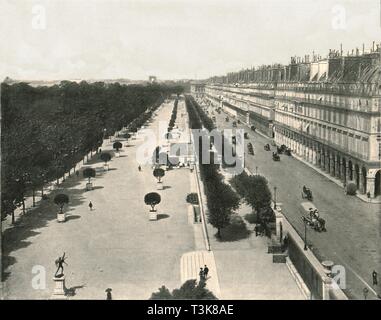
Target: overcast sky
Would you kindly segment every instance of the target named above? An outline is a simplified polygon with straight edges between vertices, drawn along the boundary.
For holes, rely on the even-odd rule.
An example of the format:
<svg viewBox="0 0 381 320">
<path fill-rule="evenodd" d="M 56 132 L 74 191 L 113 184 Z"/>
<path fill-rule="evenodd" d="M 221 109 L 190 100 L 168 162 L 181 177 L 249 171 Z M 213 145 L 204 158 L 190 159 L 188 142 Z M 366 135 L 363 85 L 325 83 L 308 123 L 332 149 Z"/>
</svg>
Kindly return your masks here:
<svg viewBox="0 0 381 320">
<path fill-rule="evenodd" d="M 202 0 L 38 0 L 0 0 L 0 78 L 7 76 L 16 79 L 110 79 L 115 78 L 146 79 L 151 74 L 163 79 L 195 78 L 200 79 L 223 74 L 246 67 L 275 63 L 288 63 L 291 56 L 310 54 L 313 50 L 325 56 L 330 48 L 338 49 L 342 42 L 345 51 L 364 45 L 370 48 L 372 41 L 381 42 L 380 0 Z"/>
</svg>

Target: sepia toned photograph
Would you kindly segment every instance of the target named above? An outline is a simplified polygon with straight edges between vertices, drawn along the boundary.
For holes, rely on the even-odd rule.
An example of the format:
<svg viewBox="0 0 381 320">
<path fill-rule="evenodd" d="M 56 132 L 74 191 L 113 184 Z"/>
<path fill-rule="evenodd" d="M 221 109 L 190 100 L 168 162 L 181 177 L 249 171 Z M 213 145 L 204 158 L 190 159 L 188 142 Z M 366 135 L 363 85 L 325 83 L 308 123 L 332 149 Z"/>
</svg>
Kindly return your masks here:
<svg viewBox="0 0 381 320">
<path fill-rule="evenodd" d="M 238 315 L 234 301 L 249 300 L 381 300 L 381 0 L 8 0 L 0 0 L 1 162 L 1 211 L 0 300 L 130 300 L 149 301 L 140 320 L 159 316 Z M 172 302 L 198 300 L 187 308 Z"/>
</svg>

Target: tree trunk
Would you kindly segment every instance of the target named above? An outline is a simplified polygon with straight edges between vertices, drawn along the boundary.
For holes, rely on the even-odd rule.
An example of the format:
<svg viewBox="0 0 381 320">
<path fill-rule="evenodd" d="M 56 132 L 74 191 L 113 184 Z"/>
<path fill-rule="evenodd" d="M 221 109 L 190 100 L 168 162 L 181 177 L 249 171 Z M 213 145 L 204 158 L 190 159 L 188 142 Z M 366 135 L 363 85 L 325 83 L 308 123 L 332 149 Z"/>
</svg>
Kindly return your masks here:
<svg viewBox="0 0 381 320">
<path fill-rule="evenodd" d="M 23 194 L 22 205 L 23 214 L 25 214 L 25 201 L 24 196 Z"/>
<path fill-rule="evenodd" d="M 221 238 L 221 228 L 218 228 L 217 231 L 217 236 L 220 240 Z"/>
<path fill-rule="evenodd" d="M 57 187 L 59 184 L 59 178 L 57 178 Z"/>
<path fill-rule="evenodd" d="M 44 189 L 42 185 L 41 192 L 41 197 L 45 196 L 44 195 Z"/>
<path fill-rule="evenodd" d="M 33 187 L 32 191 L 33 205 L 34 208 L 35 206 L 35 190 Z"/>
<path fill-rule="evenodd" d="M 14 210 L 13 210 L 11 215 L 12 219 L 11 221 L 12 225 L 15 224 L 15 219 Z"/>
</svg>

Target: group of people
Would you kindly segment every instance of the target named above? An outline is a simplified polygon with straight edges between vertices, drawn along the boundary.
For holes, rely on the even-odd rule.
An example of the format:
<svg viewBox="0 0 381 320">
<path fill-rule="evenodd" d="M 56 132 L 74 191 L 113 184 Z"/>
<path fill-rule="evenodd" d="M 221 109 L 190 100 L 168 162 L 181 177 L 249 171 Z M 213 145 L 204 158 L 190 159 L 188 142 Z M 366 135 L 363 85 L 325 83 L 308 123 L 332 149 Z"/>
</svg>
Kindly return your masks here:
<svg viewBox="0 0 381 320">
<path fill-rule="evenodd" d="M 200 268 L 199 277 L 200 277 L 200 281 L 204 281 L 207 280 L 208 275 L 209 271 L 209 267 L 208 269 L 207 265 L 205 265 L 204 268 Z"/>
</svg>

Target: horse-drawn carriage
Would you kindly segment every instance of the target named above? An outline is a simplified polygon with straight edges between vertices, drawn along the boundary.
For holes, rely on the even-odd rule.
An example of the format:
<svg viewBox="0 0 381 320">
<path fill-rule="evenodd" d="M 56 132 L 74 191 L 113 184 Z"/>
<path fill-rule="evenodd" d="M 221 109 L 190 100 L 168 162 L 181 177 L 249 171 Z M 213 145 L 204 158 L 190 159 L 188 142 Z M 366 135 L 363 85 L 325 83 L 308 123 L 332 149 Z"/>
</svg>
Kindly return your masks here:
<svg viewBox="0 0 381 320">
<path fill-rule="evenodd" d="M 248 133 L 246 131 L 244 134 L 244 139 L 248 139 L 249 137 Z"/>
<path fill-rule="evenodd" d="M 232 125 L 234 128 L 237 127 L 237 122 L 235 121 L 233 121 Z"/>
<path fill-rule="evenodd" d="M 254 149 L 252 143 L 249 142 L 247 145 L 248 148 L 248 152 L 250 155 L 254 155 Z"/>
<path fill-rule="evenodd" d="M 253 125 L 252 127 L 251 125 L 251 130 L 255 132 L 256 131 L 256 127 Z"/>
<path fill-rule="evenodd" d="M 272 157 L 273 161 L 280 161 L 280 157 L 278 153 L 273 152 Z"/>
<path fill-rule="evenodd" d="M 305 223 L 316 231 L 320 232 L 324 231 L 325 233 L 326 229 L 326 221 L 322 218 L 320 216 L 318 209 L 310 202 L 305 202 L 301 204 L 303 213 L 302 218 L 304 222 Z"/>
<path fill-rule="evenodd" d="M 287 146 L 283 144 L 284 145 L 282 145 L 279 147 L 277 147 L 277 153 L 280 154 L 287 154 L 285 155 L 291 156 L 291 149 L 287 147 Z"/>
<path fill-rule="evenodd" d="M 313 201 L 312 191 L 308 188 L 305 186 L 303 186 L 302 193 L 302 198 L 304 199 L 308 199 L 309 201 Z"/>
<path fill-rule="evenodd" d="M 267 144 L 265 145 L 264 146 L 264 150 L 269 151 L 270 151 L 270 146 L 271 145 Z"/>
<path fill-rule="evenodd" d="M 229 117 L 226 117 L 225 120 L 227 122 L 229 122 Z"/>
</svg>

